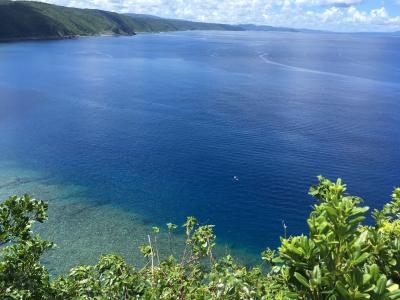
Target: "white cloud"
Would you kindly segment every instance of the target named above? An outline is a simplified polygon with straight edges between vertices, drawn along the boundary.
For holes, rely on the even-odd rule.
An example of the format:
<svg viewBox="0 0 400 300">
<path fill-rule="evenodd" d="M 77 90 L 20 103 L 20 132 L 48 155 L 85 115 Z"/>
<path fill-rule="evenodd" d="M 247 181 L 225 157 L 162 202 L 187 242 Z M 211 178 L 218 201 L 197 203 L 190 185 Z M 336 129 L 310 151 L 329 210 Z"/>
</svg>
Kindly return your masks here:
<svg viewBox="0 0 400 300">
<path fill-rule="evenodd" d="M 330 7 L 347 7 L 356 5 L 360 4 L 364 1 L 362 0 L 295 0 L 295 3 L 298 5 L 317 6 Z"/>
<path fill-rule="evenodd" d="M 389 26 L 400 27 L 400 16 L 394 17 L 390 17 L 385 8 L 383 7 L 376 9 L 371 10 L 369 13 L 365 12 L 359 12 L 356 8 L 352 7 L 347 10 L 347 17 L 344 21 L 349 23 L 369 25 L 376 26 Z"/>
</svg>

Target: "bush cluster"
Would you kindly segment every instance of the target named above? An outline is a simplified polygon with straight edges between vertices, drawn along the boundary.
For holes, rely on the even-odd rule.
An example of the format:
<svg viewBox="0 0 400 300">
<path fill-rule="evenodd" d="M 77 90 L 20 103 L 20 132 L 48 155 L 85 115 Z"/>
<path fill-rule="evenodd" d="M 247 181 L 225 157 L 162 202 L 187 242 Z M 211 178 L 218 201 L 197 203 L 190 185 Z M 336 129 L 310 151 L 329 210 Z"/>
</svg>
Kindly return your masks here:
<svg viewBox="0 0 400 300">
<path fill-rule="evenodd" d="M 310 193 L 317 201 L 307 221 L 309 229 L 309 235 L 281 237 L 281 245 L 277 250 L 267 249 L 261 254 L 264 262 L 269 266 L 267 271 L 260 266 L 249 268 L 236 263 L 231 256 L 217 258 L 214 253 L 215 237 L 212 225 L 200 226 L 194 217 L 188 217 L 183 225 L 185 232 L 185 250 L 178 257 L 173 248 L 173 232 L 178 226 L 169 222 L 166 227 L 171 248 L 171 256 L 163 260 L 158 253 L 157 238 L 160 228 L 154 227 L 153 232 L 140 250 L 147 262 L 143 268 L 136 270 L 117 255 L 104 255 L 95 266 L 79 266 L 71 269 L 70 273 L 51 280 L 48 271 L 39 261 L 44 252 L 53 247 L 53 243 L 42 239 L 30 231 L 33 222 L 44 222 L 47 217 L 47 203 L 25 195 L 20 197 L 12 196 L 0 204 L 0 299 L 202 299 L 374 299 L 379 300 L 400 298 L 400 188 L 395 189 L 391 201 L 380 210 L 373 210 L 374 225 L 363 225 L 369 207 L 362 206 L 362 199 L 346 194 L 346 187 L 339 178 L 335 183 L 320 176 L 318 184 L 310 188 Z"/>
</svg>

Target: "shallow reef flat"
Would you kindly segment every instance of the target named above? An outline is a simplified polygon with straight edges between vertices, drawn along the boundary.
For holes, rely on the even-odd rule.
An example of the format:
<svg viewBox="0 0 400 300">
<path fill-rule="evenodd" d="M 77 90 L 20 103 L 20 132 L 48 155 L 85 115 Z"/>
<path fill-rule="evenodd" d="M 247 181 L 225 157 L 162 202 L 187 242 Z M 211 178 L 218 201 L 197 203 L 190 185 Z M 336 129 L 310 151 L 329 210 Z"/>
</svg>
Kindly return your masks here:
<svg viewBox="0 0 400 300">
<path fill-rule="evenodd" d="M 130 263 L 137 267 L 141 267 L 146 262 L 139 250 L 139 246 L 147 242 L 147 235 L 152 233 L 152 226 L 157 226 L 157 220 L 153 220 L 148 216 L 139 215 L 131 211 L 127 212 L 111 203 L 96 201 L 85 196 L 87 190 L 84 186 L 54 183 L 52 177 L 39 172 L 22 168 L 13 162 L 5 161 L 0 161 L 0 199 L 4 199 L 11 195 L 28 193 L 39 199 L 49 202 L 49 218 L 47 222 L 35 226 L 34 230 L 40 234 L 42 238 L 55 242 L 56 247 L 45 255 L 43 261 L 53 275 L 64 274 L 76 265 L 95 264 L 102 254 L 111 253 L 122 255 Z M 227 244 L 216 247 L 217 256 L 230 253 L 237 257 L 239 261 L 251 264 L 258 262 L 257 257 L 243 249 L 233 249 Z M 157 242 L 161 258 L 170 255 L 170 246 L 165 226 L 157 236 Z M 174 252 L 179 253 L 183 251 L 183 235 L 179 233 L 174 237 L 173 244 Z"/>
</svg>

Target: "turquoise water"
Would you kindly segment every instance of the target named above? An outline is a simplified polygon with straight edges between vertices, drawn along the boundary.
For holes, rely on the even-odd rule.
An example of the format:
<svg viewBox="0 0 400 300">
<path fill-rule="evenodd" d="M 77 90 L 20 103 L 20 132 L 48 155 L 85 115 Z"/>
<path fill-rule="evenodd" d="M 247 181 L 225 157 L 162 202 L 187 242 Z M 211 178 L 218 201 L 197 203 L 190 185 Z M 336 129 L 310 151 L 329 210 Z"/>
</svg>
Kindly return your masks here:
<svg viewBox="0 0 400 300">
<path fill-rule="evenodd" d="M 400 38 L 387 36 L 327 35 L 290 33 L 210 32 L 184 32 L 115 38 L 107 37 L 61 41 L 29 42 L 0 45 L 0 196 L 28 192 L 50 202 L 50 218 L 48 224 L 38 228 L 43 236 L 57 242 L 59 248 L 49 254 L 45 261 L 58 273 L 78 263 L 93 263 L 100 254 L 106 252 L 120 253 L 135 263 L 142 262 L 136 251 L 153 225 L 162 225 L 169 221 L 181 223 L 187 215 L 194 215 L 203 223 L 215 223 L 219 243 L 250 262 L 267 246 L 276 247 L 283 232 L 282 221 L 288 226 L 289 233 L 298 234 L 307 230 L 305 221 L 313 201 L 306 193 L 318 173 L 333 178 L 340 176 L 349 184 L 351 192 L 363 197 L 370 207 L 381 207 L 388 199 L 393 187 L 400 184 Z"/>
</svg>

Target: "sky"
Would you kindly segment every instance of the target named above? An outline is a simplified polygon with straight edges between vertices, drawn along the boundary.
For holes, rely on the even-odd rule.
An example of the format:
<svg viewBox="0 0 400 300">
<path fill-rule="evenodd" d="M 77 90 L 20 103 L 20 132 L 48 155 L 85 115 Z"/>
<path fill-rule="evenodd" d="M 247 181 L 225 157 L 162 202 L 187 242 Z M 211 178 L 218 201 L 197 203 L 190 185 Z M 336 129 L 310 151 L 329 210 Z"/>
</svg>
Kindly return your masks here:
<svg viewBox="0 0 400 300">
<path fill-rule="evenodd" d="M 125 13 L 129 12 L 156 15 L 161 17 L 176 18 L 197 21 L 225 23 L 233 24 L 248 23 L 299 28 L 319 29 L 337 31 L 400 31 L 400 0 L 44 0 L 50 3 L 68 6 L 87 8 L 95 8 Z"/>
</svg>

